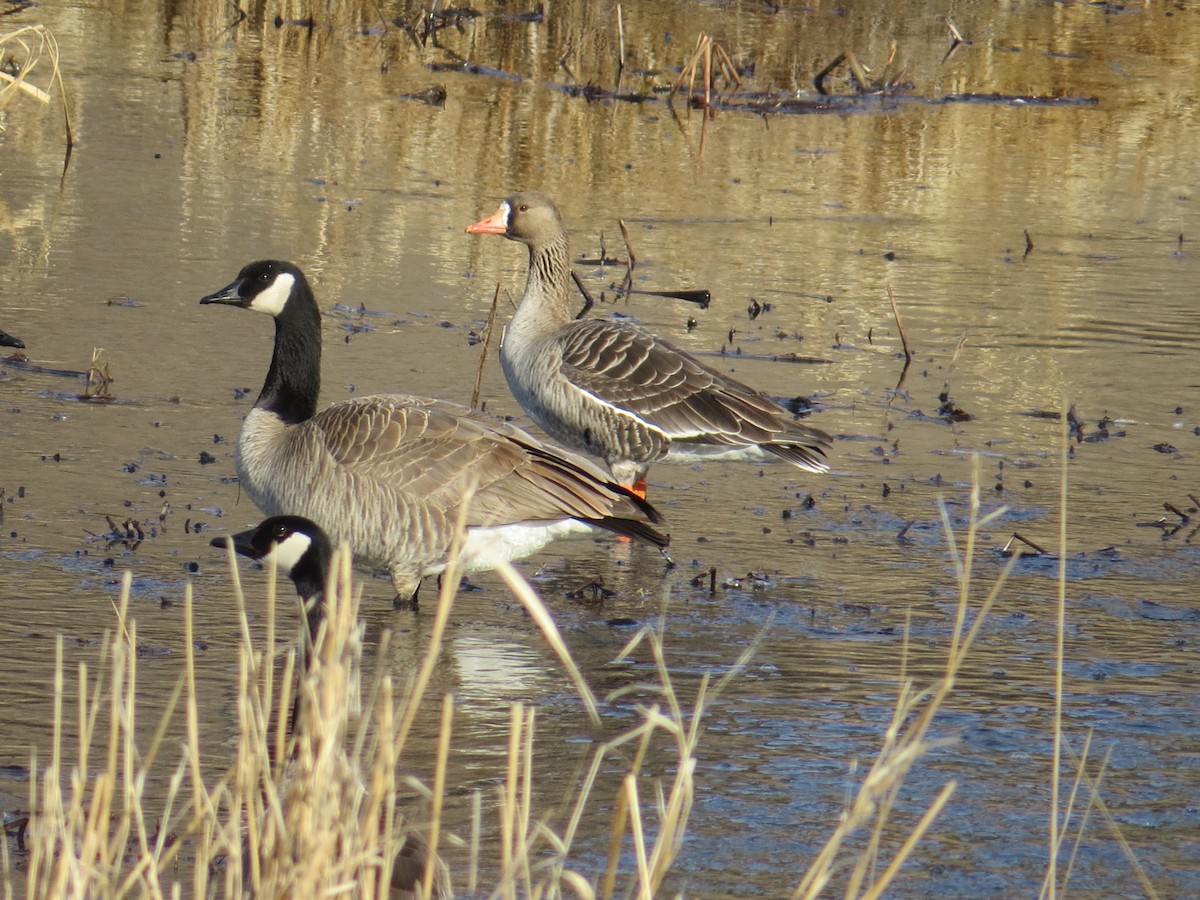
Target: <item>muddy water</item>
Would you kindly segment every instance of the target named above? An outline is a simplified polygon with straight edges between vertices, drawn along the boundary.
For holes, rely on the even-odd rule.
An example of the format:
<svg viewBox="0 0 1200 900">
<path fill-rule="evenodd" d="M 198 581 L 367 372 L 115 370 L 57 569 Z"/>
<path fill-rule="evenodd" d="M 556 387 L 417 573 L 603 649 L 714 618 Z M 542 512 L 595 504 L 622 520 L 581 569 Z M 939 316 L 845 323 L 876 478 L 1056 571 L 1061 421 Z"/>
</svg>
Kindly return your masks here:
<svg viewBox="0 0 1200 900">
<path fill-rule="evenodd" d="M 813 397 L 815 423 L 836 436 L 832 474 L 816 479 L 782 466 L 655 467 L 650 494 L 671 520 L 673 570 L 652 553 L 586 542 L 553 548 L 522 566 L 550 604 L 591 682 L 605 690 L 650 676 L 646 662 L 610 664 L 634 625 L 665 617 L 670 661 L 685 697 L 767 629 L 753 664 L 712 710 L 701 751 L 698 804 L 671 888 L 697 895 L 773 895 L 797 880 L 837 819 L 853 760 L 878 747 L 896 690 L 905 615 L 912 615 L 910 672 L 933 678 L 943 658 L 956 590 L 937 505 L 960 524 L 977 453 L 987 507 L 1010 510 L 982 539 L 981 582 L 1000 572 L 998 552 L 1014 530 L 1048 548 L 1058 535 L 1058 422 L 1038 414 L 1074 404 L 1085 430 L 1070 459 L 1070 603 L 1066 711 L 1074 747 L 1089 733 L 1111 759 L 1104 796 L 1150 879 L 1163 896 L 1187 894 L 1198 880 L 1197 538 L 1163 503 L 1187 510 L 1200 492 L 1196 274 L 1200 17 L 1190 8 L 958 3 L 953 20 L 970 43 L 951 53 L 942 14 L 915 2 L 773 9 L 755 4 L 625 3 L 626 89 L 647 93 L 643 103 L 587 102 L 561 86 L 616 84 L 614 9 L 576 2 L 550 5 L 540 23 L 493 4 L 423 49 L 375 12 L 305 27 L 274 25 L 274 6 L 233 22 L 224 3 L 35 7 L 4 18 L 5 27 L 44 21 L 59 39 L 77 145 L 65 173 L 58 108 L 10 104 L 0 134 L 0 328 L 24 339 L 31 368 L 0 362 L 1 648 L 11 670 L 0 691 L 0 763 L 19 766 L 48 755 L 54 637 L 65 636 L 67 666 L 94 661 L 124 569 L 133 570 L 147 734 L 179 675 L 183 586 L 194 585 L 208 761 L 221 766 L 232 742 L 236 633 L 228 574 L 208 538 L 258 519 L 233 480 L 232 446 L 271 355 L 269 321 L 196 303 L 254 257 L 291 257 L 309 271 L 326 314 L 325 400 L 394 389 L 468 401 L 480 352 L 474 344 L 496 287 L 519 293 L 525 259 L 516 244 L 461 233 L 514 188 L 539 187 L 559 199 L 579 257 L 625 256 L 616 220 L 628 224 L 639 289 L 709 288 L 711 308 L 647 296 L 611 303 L 619 268 L 577 265 L 604 314 L 625 314 L 777 397 Z M 958 739 L 918 768 L 901 799 L 909 816 L 954 777 L 959 791 L 900 881 L 899 896 L 1034 892 L 1045 869 L 1055 565 L 1031 558 L 1007 586 L 939 734 Z M 513 699 L 539 704 L 538 794 L 551 804 L 566 792 L 589 746 L 563 673 L 494 577 L 458 599 L 453 640 L 436 688 L 460 697 L 450 826 L 465 828 L 474 787 L 492 810 Z M 911 98 L 822 115 L 672 114 L 660 97 L 702 30 L 714 33 L 758 91 L 811 93 L 811 77 L 844 49 L 881 72 L 892 42 Z M 1135 882 L 1110 832 L 1094 825 L 1074 866 L 1072 887 L 1099 896 Z M 369 634 L 399 628 L 394 665 L 403 672 L 422 648 L 429 614 L 395 619 L 383 581 L 369 583 Z M 111 369 L 113 403 L 79 403 L 84 371 L 98 347 Z M 1093 104 L 921 102 L 965 92 L 1096 100 Z M 483 370 L 489 410 L 519 415 L 493 357 Z M 601 825 L 581 839 L 580 868 L 593 873 L 606 844 Z M 887 290 L 893 290 L 915 358 L 906 372 Z M 615 595 L 597 604 L 568 596 L 599 574 Z M 448 92 L 443 108 L 401 98 L 437 83 Z M 106 517 L 142 525 L 141 543 L 112 534 Z M 942 391 L 971 418 L 953 422 L 938 413 Z M 457 59 L 487 67 L 483 73 L 431 69 Z M 606 720 L 614 731 L 633 720 L 621 705 Z M 415 19 L 418 7 L 395 5 L 383 17 Z M 428 778 L 430 762 L 413 752 L 412 771 Z"/>
</svg>

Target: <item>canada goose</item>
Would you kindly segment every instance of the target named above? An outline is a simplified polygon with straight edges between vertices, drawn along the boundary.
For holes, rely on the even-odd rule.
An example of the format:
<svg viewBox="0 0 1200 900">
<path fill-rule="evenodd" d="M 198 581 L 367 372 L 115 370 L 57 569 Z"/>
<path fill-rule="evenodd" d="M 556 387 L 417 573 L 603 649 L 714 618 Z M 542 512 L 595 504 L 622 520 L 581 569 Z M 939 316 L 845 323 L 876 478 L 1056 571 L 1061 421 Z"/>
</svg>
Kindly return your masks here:
<svg viewBox="0 0 1200 900">
<path fill-rule="evenodd" d="M 510 560 L 531 554 L 557 538 L 605 530 L 662 547 L 670 540 L 646 523 L 662 521 L 653 507 L 618 484 L 586 459 L 551 448 L 517 428 L 449 402 L 397 394 L 367 396 L 340 401 L 317 414 L 320 383 L 321 315 L 307 279 L 294 263 L 269 260 L 247 264 L 230 285 L 200 300 L 268 313 L 275 319 L 276 339 L 271 365 L 260 394 L 242 427 L 236 454 L 240 485 L 266 515 L 301 514 L 321 526 L 334 541 L 348 544 L 360 566 L 389 572 L 399 600 L 414 597 L 422 576 L 443 572 L 460 508 L 467 502 L 464 571 L 487 569 L 496 556 Z"/>
<path fill-rule="evenodd" d="M 272 560 L 282 574 L 291 579 L 305 606 L 309 638 L 315 640 L 321 617 L 320 602 L 324 592 L 333 550 L 331 543 L 322 529 L 310 520 L 299 516 L 277 516 L 266 519 L 254 528 L 230 535 L 212 538 L 210 545 L 223 549 L 229 540 L 237 553 L 255 560 Z"/>
<path fill-rule="evenodd" d="M 541 192 L 523 192 L 504 200 L 496 213 L 466 228 L 470 234 L 498 234 L 529 246 L 529 272 L 523 296 L 501 342 L 500 359 L 508 384 L 522 407 L 548 434 L 570 447 L 604 458 L 618 482 L 645 496 L 645 476 L 650 464 L 665 458 L 762 458 L 769 454 L 818 474 L 829 469 L 824 457 L 832 439 L 821 430 L 796 422 L 791 414 L 755 390 L 719 372 L 668 343 L 629 324 L 605 319 L 576 319 L 572 295 L 567 231 L 553 202 Z"/>
<path fill-rule="evenodd" d="M 312 643 L 317 636 L 324 610 L 323 601 L 333 549 L 328 537 L 321 528 L 310 520 L 299 516 L 277 516 L 266 519 L 253 529 L 212 539 L 211 546 L 224 548 L 229 540 L 237 553 L 252 559 L 273 562 L 281 573 L 291 579 L 306 608 L 307 635 L 304 639 L 302 671 L 307 671 L 311 659 Z M 391 884 L 394 897 L 411 895 L 425 876 L 425 870 L 429 862 L 428 846 L 417 833 L 410 832 L 393 861 Z M 295 690 L 289 727 L 289 735 L 300 721 L 299 714 L 300 690 Z M 435 879 L 435 895 L 441 894 L 439 882 Z M 243 867 L 248 871 L 248 860 L 243 859 Z M 249 852 L 248 844 L 243 850 L 243 856 Z"/>
<path fill-rule="evenodd" d="M 11 347 L 19 349 L 24 349 L 25 345 L 21 340 L 10 335 L 0 330 L 0 346 Z"/>
</svg>

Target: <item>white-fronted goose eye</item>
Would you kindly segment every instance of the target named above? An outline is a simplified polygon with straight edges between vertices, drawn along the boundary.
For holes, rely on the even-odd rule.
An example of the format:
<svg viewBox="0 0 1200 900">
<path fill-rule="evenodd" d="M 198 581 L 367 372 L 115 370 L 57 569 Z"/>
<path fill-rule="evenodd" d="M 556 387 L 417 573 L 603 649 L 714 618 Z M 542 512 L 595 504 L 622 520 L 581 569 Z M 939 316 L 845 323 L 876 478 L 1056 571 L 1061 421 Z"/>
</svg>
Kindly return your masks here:
<svg viewBox="0 0 1200 900">
<path fill-rule="evenodd" d="M 761 393 L 708 366 L 673 345 L 627 323 L 604 319 L 575 319 L 579 304 L 573 292 L 566 229 L 551 198 L 539 192 L 522 192 L 506 199 L 497 213 L 466 228 L 470 234 L 499 234 L 528 245 L 530 261 L 525 291 L 501 342 L 500 362 L 510 388 L 525 412 L 555 439 L 575 449 L 603 458 L 618 481 L 645 497 L 645 476 L 650 464 L 662 459 L 779 458 L 814 473 L 828 471 L 826 455 L 832 443 L 825 431 L 797 422 L 793 416 Z"/>
<path fill-rule="evenodd" d="M 246 265 L 232 284 L 200 300 L 268 313 L 275 319 L 276 340 L 271 364 L 260 395 L 245 420 L 237 445 L 237 469 L 242 489 L 265 514 L 304 516 L 320 527 L 333 542 L 348 544 L 359 566 L 389 573 L 399 600 L 412 598 L 423 576 L 444 571 L 460 507 L 469 501 L 464 564 L 466 572 L 489 568 L 496 558 L 513 559 L 531 554 L 557 538 L 608 531 L 662 547 L 669 540 L 649 524 L 662 521 L 655 510 L 583 457 L 554 449 L 518 428 L 452 403 L 400 394 L 355 397 L 316 412 L 320 386 L 321 314 L 304 272 L 290 262 L 266 260 Z"/>
</svg>

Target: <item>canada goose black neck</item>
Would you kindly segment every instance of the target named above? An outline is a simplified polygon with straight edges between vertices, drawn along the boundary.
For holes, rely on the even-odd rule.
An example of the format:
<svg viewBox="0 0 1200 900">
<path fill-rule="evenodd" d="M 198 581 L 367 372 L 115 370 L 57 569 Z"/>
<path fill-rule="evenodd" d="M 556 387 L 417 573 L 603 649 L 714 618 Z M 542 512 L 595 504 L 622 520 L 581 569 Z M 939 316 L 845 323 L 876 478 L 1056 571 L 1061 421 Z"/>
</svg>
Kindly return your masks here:
<svg viewBox="0 0 1200 900">
<path fill-rule="evenodd" d="M 324 531 L 312 521 L 303 517 L 286 515 L 270 517 L 255 528 L 230 535 L 228 539 L 237 553 L 255 560 L 264 560 L 271 556 L 282 574 L 291 579 L 306 608 L 306 616 L 310 637 L 315 640 L 323 612 L 323 596 L 332 558 L 332 545 Z M 226 537 L 211 539 L 212 546 L 225 547 Z"/>
<path fill-rule="evenodd" d="M 296 424 L 315 416 L 320 391 L 321 323 L 320 313 L 309 285 L 301 273 L 284 308 L 275 318 L 276 334 L 274 352 L 267 376 L 255 406 L 278 415 L 286 424 Z"/>
</svg>

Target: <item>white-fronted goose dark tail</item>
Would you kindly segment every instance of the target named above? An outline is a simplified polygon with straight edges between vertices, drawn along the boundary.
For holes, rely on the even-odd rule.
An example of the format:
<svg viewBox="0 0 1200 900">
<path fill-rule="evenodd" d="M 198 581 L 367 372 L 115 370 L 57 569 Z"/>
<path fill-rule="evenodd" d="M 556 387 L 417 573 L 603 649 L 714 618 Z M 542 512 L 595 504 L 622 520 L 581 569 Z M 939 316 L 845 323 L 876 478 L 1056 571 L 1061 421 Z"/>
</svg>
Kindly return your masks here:
<svg viewBox="0 0 1200 900">
<path fill-rule="evenodd" d="M 200 300 L 263 312 L 275 318 L 275 350 L 262 391 L 245 420 L 237 445 L 237 469 L 242 489 L 266 515 L 302 515 L 320 526 L 332 541 L 349 545 L 359 566 L 390 573 L 399 600 L 413 597 L 423 575 L 443 572 L 460 508 L 467 503 L 464 570 L 488 569 L 496 557 L 513 560 L 536 552 L 554 539 L 608 531 L 661 547 L 669 540 L 650 525 L 662 520 L 656 511 L 585 458 L 551 448 L 520 429 L 452 403 L 405 395 L 376 395 L 343 400 L 317 413 L 320 384 L 321 316 L 312 291 L 302 271 L 291 263 L 267 260 L 246 265 L 232 284 Z"/>
<path fill-rule="evenodd" d="M 11 347 L 19 349 L 24 349 L 25 345 L 21 340 L 2 331 L 0 331 L 0 347 Z"/>
<path fill-rule="evenodd" d="M 714 369 L 668 343 L 629 324 L 611 320 L 574 318 L 579 305 L 572 290 L 567 233 L 554 203 L 541 192 L 523 192 L 506 199 L 495 214 L 466 228 L 469 233 L 501 235 L 529 246 L 529 272 L 524 294 L 501 342 L 500 361 L 509 385 L 521 406 L 548 434 L 568 446 L 604 458 L 617 480 L 645 496 L 645 476 L 650 464 L 665 458 L 781 458 L 805 470 L 820 473 L 829 469 L 825 458 L 832 439 L 819 429 L 797 422 L 791 414 L 760 393 Z"/>
</svg>

